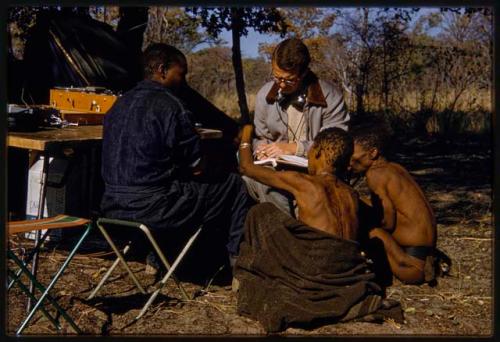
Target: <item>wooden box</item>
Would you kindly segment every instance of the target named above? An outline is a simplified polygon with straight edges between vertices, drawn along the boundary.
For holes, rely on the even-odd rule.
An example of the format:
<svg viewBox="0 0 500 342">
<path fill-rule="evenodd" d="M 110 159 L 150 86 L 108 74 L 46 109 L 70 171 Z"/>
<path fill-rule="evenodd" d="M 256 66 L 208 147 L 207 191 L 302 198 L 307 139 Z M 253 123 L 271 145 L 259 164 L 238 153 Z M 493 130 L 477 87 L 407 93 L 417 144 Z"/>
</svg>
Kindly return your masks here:
<svg viewBox="0 0 500 342">
<path fill-rule="evenodd" d="M 77 123 L 82 125 L 101 124 L 105 113 L 109 110 L 116 100 L 118 96 L 107 94 L 102 94 L 95 92 L 83 90 L 80 88 L 64 88 L 60 89 L 50 89 L 50 106 L 60 110 L 62 118 L 70 122 Z"/>
</svg>

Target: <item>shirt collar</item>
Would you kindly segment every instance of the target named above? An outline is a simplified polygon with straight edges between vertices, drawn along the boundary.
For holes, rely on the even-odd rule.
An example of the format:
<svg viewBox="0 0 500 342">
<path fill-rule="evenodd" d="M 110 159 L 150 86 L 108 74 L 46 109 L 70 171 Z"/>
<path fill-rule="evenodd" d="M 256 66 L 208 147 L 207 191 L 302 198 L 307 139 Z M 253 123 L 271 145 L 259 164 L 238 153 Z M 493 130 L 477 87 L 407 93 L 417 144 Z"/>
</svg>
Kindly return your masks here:
<svg viewBox="0 0 500 342">
<path fill-rule="evenodd" d="M 307 99 L 307 103 L 314 106 L 327 107 L 326 100 L 320 85 L 318 77 L 311 71 L 309 70 L 303 81 L 308 84 L 306 92 Z M 266 101 L 268 104 L 272 104 L 276 101 L 278 93 L 279 88 L 278 84 L 274 83 L 266 96 Z"/>
</svg>

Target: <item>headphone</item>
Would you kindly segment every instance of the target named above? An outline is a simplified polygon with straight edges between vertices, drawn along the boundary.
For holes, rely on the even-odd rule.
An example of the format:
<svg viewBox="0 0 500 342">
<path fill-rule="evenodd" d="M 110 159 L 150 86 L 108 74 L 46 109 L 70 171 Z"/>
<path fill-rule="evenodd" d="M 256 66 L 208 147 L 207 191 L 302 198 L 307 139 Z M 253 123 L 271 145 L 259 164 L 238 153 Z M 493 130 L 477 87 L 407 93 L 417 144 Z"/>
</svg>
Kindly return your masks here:
<svg viewBox="0 0 500 342">
<path fill-rule="evenodd" d="M 302 91 L 297 94 L 298 93 L 296 93 L 289 95 L 284 95 L 282 92 L 281 88 L 280 88 L 276 97 L 276 101 L 281 107 L 285 107 L 289 105 L 293 105 L 296 109 L 303 111 L 302 110 L 306 102 L 307 98 L 306 94 Z"/>
</svg>

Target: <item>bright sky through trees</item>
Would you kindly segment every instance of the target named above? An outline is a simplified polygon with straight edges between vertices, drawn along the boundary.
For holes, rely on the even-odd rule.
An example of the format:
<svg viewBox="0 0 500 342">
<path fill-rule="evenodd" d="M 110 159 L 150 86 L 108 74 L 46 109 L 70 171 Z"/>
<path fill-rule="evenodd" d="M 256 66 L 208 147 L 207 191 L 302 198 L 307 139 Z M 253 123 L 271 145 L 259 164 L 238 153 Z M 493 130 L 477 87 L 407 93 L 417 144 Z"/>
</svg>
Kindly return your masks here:
<svg viewBox="0 0 500 342">
<path fill-rule="evenodd" d="M 259 56 L 258 49 L 260 43 L 266 43 L 279 42 L 281 39 L 278 34 L 261 34 L 249 29 L 248 37 L 241 37 L 241 44 L 242 54 L 244 58 L 254 58 Z M 432 12 L 440 11 L 438 7 L 428 7 L 426 8 L 421 8 L 417 15 L 413 19 L 413 23 L 422 15 L 426 15 Z M 231 33 L 228 31 L 223 31 L 220 37 L 227 43 L 227 47 L 231 47 Z M 196 50 L 202 49 L 208 46 L 205 44 L 201 44 Z M 345 8 L 345 10 L 353 10 L 353 8 Z M 428 33 L 437 33 L 432 31 Z"/>
</svg>

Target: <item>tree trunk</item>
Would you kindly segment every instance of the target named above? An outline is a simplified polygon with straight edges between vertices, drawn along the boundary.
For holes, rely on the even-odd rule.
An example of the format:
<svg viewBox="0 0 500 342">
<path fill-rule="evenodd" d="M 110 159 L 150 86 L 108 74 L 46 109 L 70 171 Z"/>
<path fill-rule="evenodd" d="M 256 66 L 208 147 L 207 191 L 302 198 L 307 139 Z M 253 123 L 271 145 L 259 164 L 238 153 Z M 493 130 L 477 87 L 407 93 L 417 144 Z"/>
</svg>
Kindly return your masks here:
<svg viewBox="0 0 500 342">
<path fill-rule="evenodd" d="M 356 87 L 356 111 L 358 115 L 363 115 L 365 112 L 364 108 L 363 99 L 364 92 L 363 90 L 364 86 L 361 84 L 357 84 Z"/>
<path fill-rule="evenodd" d="M 236 86 L 238 98 L 238 102 L 240 110 L 241 116 L 241 123 L 250 123 L 249 111 L 246 98 L 242 63 L 241 54 L 240 42 L 241 30 L 241 19 L 240 14 L 236 8 L 231 8 L 231 18 L 232 40 L 232 60 L 235 76 Z"/>
<path fill-rule="evenodd" d="M 440 77 L 436 76 L 435 83 L 433 89 L 432 97 L 431 99 L 430 110 L 433 111 L 434 111 L 434 108 L 436 100 L 439 83 L 439 78 Z"/>
</svg>

